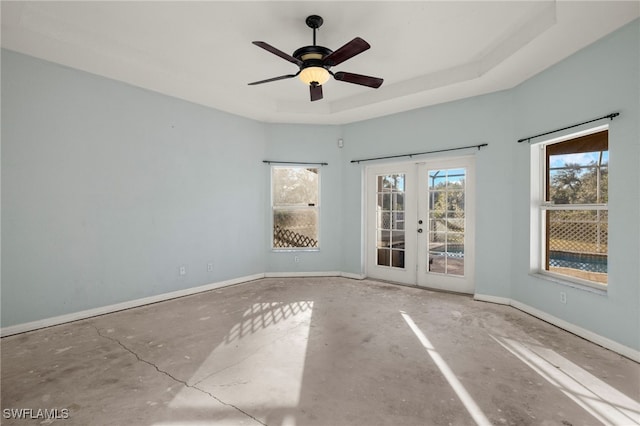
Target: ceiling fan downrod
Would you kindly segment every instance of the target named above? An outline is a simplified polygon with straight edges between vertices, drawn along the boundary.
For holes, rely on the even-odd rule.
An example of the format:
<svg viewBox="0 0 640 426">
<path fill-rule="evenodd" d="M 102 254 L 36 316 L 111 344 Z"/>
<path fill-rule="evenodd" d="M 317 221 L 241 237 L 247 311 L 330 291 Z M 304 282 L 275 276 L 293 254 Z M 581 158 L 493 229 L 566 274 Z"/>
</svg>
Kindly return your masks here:
<svg viewBox="0 0 640 426">
<path fill-rule="evenodd" d="M 316 43 L 316 30 L 323 25 L 323 18 L 317 15 L 311 15 L 306 18 L 306 25 L 313 29 L 313 44 L 315 47 Z"/>
</svg>

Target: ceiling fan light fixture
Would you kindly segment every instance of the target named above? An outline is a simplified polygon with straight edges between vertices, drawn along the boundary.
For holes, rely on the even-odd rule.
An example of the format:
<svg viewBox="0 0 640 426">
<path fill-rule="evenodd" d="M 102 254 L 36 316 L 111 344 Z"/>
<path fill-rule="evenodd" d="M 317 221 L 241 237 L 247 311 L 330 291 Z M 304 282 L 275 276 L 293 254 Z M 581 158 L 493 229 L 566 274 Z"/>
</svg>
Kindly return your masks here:
<svg viewBox="0 0 640 426">
<path fill-rule="evenodd" d="M 360 37 L 356 37 L 335 51 L 316 44 L 316 30 L 323 24 L 323 19 L 317 15 L 312 15 L 306 18 L 306 23 L 313 31 L 313 44 L 301 47 L 294 51 L 292 56 L 262 41 L 253 41 L 253 44 L 300 67 L 296 74 L 288 74 L 254 82 L 247 84 L 255 85 L 293 78 L 298 76 L 303 83 L 309 87 L 310 98 L 311 102 L 323 99 L 323 92 L 322 85 L 328 81 L 332 75 L 335 80 L 369 87 L 378 89 L 382 83 L 384 79 L 341 71 L 336 73 L 329 71 L 331 67 L 338 65 L 355 56 L 365 51 L 372 46 Z"/>
<path fill-rule="evenodd" d="M 330 77 L 328 70 L 322 67 L 315 66 L 311 66 L 305 68 L 300 72 L 299 77 L 302 82 L 310 86 L 312 82 L 316 82 L 318 85 L 322 85 L 328 81 Z"/>
</svg>

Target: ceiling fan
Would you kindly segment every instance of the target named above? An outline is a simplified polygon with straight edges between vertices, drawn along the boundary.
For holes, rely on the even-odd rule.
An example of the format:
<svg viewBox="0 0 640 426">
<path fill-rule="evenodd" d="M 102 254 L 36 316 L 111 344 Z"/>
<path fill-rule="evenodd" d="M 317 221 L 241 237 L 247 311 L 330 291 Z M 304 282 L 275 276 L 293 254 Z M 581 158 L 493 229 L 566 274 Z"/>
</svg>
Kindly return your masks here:
<svg viewBox="0 0 640 426">
<path fill-rule="evenodd" d="M 306 25 L 313 29 L 313 45 L 301 47 L 294 52 L 292 56 L 262 41 L 256 41 L 252 43 L 288 61 L 298 65 L 299 71 L 294 74 L 289 74 L 250 83 L 248 85 L 254 85 L 292 78 L 297 76 L 310 87 L 310 101 L 316 101 L 323 98 L 322 85 L 328 81 L 331 75 L 336 80 L 365 86 L 373 88 L 379 88 L 383 82 L 383 79 L 369 76 L 339 71 L 334 73 L 329 69 L 363 52 L 371 47 L 366 41 L 358 36 L 335 51 L 322 46 L 316 45 L 316 31 L 323 23 L 323 18 L 315 14 L 306 18 Z"/>
</svg>

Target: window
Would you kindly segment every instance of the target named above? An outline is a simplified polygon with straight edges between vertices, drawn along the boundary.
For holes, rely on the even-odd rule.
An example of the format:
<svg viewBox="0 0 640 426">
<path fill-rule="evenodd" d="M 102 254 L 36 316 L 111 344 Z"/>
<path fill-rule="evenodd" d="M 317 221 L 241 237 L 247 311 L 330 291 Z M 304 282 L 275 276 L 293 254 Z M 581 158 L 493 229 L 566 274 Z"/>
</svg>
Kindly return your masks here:
<svg viewBox="0 0 640 426">
<path fill-rule="evenodd" d="M 548 142 L 540 146 L 540 162 L 543 170 L 540 185 L 540 201 L 538 207 L 540 230 L 540 245 L 539 268 L 540 272 L 556 275 L 575 282 L 601 288 L 607 286 L 608 230 L 608 173 L 609 167 L 608 130 L 600 130 L 568 139 Z"/>
<path fill-rule="evenodd" d="M 318 241 L 319 193 L 319 169 L 304 167 L 285 167 L 273 166 L 272 171 L 272 210 L 273 230 L 272 249 L 315 249 L 319 247 Z"/>
</svg>

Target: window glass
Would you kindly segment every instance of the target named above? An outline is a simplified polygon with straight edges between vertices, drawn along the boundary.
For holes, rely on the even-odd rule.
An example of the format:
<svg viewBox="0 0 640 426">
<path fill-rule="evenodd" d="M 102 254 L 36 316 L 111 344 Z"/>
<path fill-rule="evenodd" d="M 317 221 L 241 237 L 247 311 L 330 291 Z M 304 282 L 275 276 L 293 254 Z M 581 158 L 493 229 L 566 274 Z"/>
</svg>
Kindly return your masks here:
<svg viewBox="0 0 640 426">
<path fill-rule="evenodd" d="M 318 178 L 319 168 L 289 167 L 274 167 L 272 176 L 273 188 L 273 202 L 274 206 L 298 206 L 302 205 L 307 206 L 318 204 Z"/>
<path fill-rule="evenodd" d="M 544 179 L 546 183 L 544 202 L 540 207 L 541 220 L 545 225 L 542 230 L 543 256 L 541 268 L 546 271 L 600 285 L 607 285 L 608 243 L 608 174 L 609 166 L 608 133 L 604 131 L 545 146 L 545 168 Z"/>
<path fill-rule="evenodd" d="M 599 151 L 586 153 L 553 155 L 549 155 L 549 189 L 547 199 L 555 204 L 584 204 L 607 203 L 608 199 L 608 151 Z"/>
<path fill-rule="evenodd" d="M 318 209 L 319 191 L 319 169 L 304 167 L 272 167 L 272 199 L 273 221 L 273 249 L 300 249 L 319 248 L 318 233 L 319 213 Z"/>
</svg>

